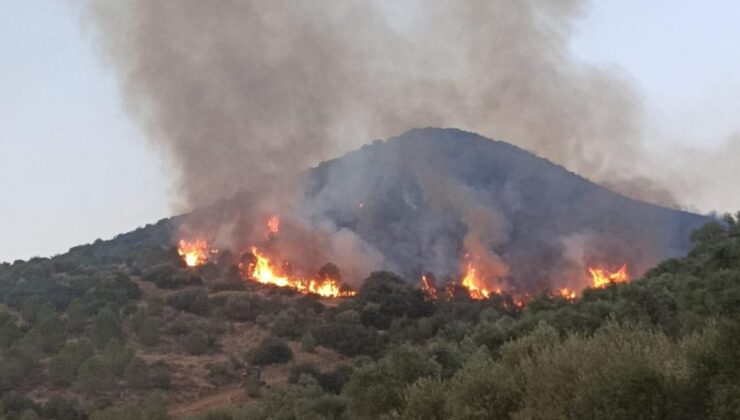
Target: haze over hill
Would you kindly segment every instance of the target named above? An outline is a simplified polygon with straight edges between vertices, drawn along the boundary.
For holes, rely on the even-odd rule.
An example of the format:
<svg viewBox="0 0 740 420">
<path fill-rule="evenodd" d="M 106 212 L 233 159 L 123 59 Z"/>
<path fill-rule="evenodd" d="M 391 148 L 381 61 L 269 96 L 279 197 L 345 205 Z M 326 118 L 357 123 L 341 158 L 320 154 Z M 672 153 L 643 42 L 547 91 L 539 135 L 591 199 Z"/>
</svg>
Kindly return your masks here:
<svg viewBox="0 0 740 420">
<path fill-rule="evenodd" d="M 384 255 L 386 267 L 416 279 L 425 270 L 440 276 L 457 276 L 461 270 L 459 263 L 465 251 L 489 259 L 489 264 L 502 264 L 492 274 L 511 279 L 513 288 L 537 289 L 557 282 L 558 278 L 581 279 L 587 265 L 602 264 L 617 266 L 627 262 L 634 273 L 640 273 L 660 260 L 684 254 L 689 248 L 689 232 L 710 220 L 705 217 L 633 200 L 607 190 L 548 161 L 509 144 L 459 130 L 430 128 L 412 130 L 383 142 L 378 142 L 312 169 L 307 198 L 310 214 L 326 217 L 340 228 L 350 229 Z"/>
<path fill-rule="evenodd" d="M 711 218 L 636 201 L 610 191 L 520 148 L 456 129 L 415 129 L 385 141 L 378 141 L 307 171 L 298 187 L 284 197 L 284 206 L 263 208 L 262 200 L 272 203 L 276 193 L 269 184 L 259 191 L 249 191 L 178 218 L 153 243 L 145 230 L 121 238 L 143 238 L 146 244 L 172 245 L 180 238 L 203 238 L 219 247 L 239 253 L 259 242 L 302 271 L 313 272 L 329 261 L 339 266 L 345 280 L 356 286 L 373 270 L 388 269 L 415 281 L 425 272 L 432 272 L 441 283 L 449 278 L 459 278 L 471 257 L 484 277 L 511 292 L 531 292 L 564 286 L 585 287 L 587 267 L 595 265 L 615 268 L 627 263 L 631 274 L 636 276 L 662 259 L 683 255 L 689 250 L 689 233 Z M 264 237 L 264 220 L 272 211 L 282 218 L 281 236 L 267 241 Z"/>
</svg>

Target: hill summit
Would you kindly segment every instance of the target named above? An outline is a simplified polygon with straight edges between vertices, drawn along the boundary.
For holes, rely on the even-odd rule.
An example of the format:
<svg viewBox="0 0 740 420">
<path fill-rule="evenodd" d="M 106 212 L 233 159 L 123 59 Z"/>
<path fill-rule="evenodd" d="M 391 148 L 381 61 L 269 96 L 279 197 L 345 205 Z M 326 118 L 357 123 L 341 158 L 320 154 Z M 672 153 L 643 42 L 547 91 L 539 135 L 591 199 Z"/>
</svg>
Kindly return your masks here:
<svg viewBox="0 0 740 420">
<path fill-rule="evenodd" d="M 709 220 L 705 217 L 630 199 L 599 186 L 555 164 L 510 144 L 456 129 L 425 128 L 412 130 L 384 141 L 376 141 L 344 156 L 321 164 L 308 173 L 307 202 L 313 211 L 354 232 L 383 254 L 388 267 L 407 276 L 416 276 L 426 270 L 442 276 L 458 274 L 460 257 L 472 246 L 488 247 L 506 265 L 510 283 L 538 285 L 548 284 L 554 276 L 575 275 L 589 264 L 620 265 L 627 262 L 635 273 L 641 272 L 660 260 L 681 255 L 688 251 L 690 232 Z"/>
</svg>

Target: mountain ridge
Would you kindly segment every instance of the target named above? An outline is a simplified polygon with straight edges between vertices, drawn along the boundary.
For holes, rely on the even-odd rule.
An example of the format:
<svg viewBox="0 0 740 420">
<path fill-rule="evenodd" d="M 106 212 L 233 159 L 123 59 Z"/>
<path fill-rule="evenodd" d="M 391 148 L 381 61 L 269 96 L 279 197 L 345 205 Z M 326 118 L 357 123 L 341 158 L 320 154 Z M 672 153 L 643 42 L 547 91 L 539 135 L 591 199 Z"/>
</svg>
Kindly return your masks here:
<svg viewBox="0 0 740 420">
<path fill-rule="evenodd" d="M 439 278 L 455 278 L 461 274 L 461 260 L 466 252 L 463 244 L 470 233 L 470 213 L 481 213 L 486 223 L 478 239 L 506 264 L 513 288 L 541 289 L 553 286 L 558 277 L 577 277 L 583 273 L 586 265 L 593 263 L 616 266 L 628 261 L 632 275 L 639 275 L 659 260 L 684 255 L 690 248 L 690 231 L 713 219 L 680 210 L 671 209 L 625 197 L 515 145 L 458 129 L 428 127 L 411 130 L 385 140 L 377 140 L 307 170 L 302 180 L 303 201 L 297 205 L 309 221 L 329 221 L 339 230 L 350 230 L 384 257 L 382 269 L 393 270 L 412 280 L 424 272 L 432 272 Z M 138 247 L 168 247 L 176 242 L 180 227 L 195 219 L 221 220 L 232 217 L 255 200 L 247 192 L 192 212 L 172 217 L 118 236 L 111 240 L 72 248 L 69 252 L 92 252 L 104 258 L 123 259 Z M 459 198 L 457 203 L 447 195 Z"/>
</svg>

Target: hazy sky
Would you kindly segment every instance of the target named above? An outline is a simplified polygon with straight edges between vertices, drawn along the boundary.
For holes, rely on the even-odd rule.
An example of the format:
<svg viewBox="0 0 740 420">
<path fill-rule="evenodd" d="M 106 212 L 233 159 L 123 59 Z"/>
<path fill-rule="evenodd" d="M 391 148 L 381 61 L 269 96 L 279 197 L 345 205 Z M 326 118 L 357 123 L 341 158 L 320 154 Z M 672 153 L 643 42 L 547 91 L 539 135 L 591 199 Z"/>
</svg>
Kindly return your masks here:
<svg viewBox="0 0 740 420">
<path fill-rule="evenodd" d="M 111 71 L 102 66 L 80 24 L 74 4 L 58 0 L 0 0 L 0 111 L 2 127 L 0 134 L 0 261 L 52 255 L 97 238 L 108 238 L 169 215 L 171 179 L 156 150 L 149 149 L 139 130 L 125 117 Z M 736 43 L 740 36 L 740 1 L 669 1 L 603 0 L 594 3 L 578 27 L 572 46 L 574 52 L 585 61 L 609 64 L 629 75 L 642 91 L 649 113 L 651 129 L 666 148 L 674 144 L 705 145 L 718 143 L 740 129 L 740 46 Z"/>
</svg>

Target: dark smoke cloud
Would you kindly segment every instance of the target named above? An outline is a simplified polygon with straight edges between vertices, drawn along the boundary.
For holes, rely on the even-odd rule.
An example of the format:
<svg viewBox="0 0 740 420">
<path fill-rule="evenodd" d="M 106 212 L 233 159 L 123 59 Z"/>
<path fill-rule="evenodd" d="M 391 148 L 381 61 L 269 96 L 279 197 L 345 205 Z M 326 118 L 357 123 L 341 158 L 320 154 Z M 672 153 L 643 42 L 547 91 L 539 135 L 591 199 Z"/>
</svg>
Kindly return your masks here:
<svg viewBox="0 0 740 420">
<path fill-rule="evenodd" d="M 246 189 L 269 188 L 312 164 L 356 147 L 368 138 L 386 137 L 418 126 L 456 126 L 515 143 L 597 181 L 610 180 L 615 190 L 640 167 L 641 108 L 639 99 L 628 83 L 615 72 L 578 63 L 567 53 L 572 26 L 583 13 L 586 2 L 574 0 L 409 1 L 396 4 L 396 16 L 388 12 L 388 3 L 356 0 L 300 1 L 291 0 L 197 1 L 130 0 L 126 1 L 90 1 L 85 9 L 86 21 L 92 24 L 101 51 L 118 76 L 128 110 L 145 126 L 150 141 L 159 147 L 178 172 L 181 206 L 195 207 Z M 638 196 L 643 182 L 630 184 L 626 191 Z"/>
<path fill-rule="evenodd" d="M 358 0 L 250 0 L 234 1 L 163 0 L 89 1 L 84 10 L 100 51 L 118 77 L 128 111 L 146 128 L 148 137 L 178 172 L 179 210 L 199 207 L 242 191 L 251 191 L 248 222 L 242 223 L 238 216 L 221 219 L 217 240 L 239 248 L 263 239 L 263 219 L 276 212 L 284 216 L 286 228 L 274 250 L 313 266 L 328 261 L 338 261 L 349 279 L 359 279 L 375 268 L 405 269 L 392 266 L 372 244 L 371 229 L 362 236 L 337 225 L 332 217 L 354 191 L 367 191 L 366 180 L 341 180 L 339 190 L 328 189 L 299 209 L 298 175 L 309 166 L 352 149 L 371 138 L 385 138 L 414 127 L 453 126 L 509 141 L 630 196 L 675 205 L 672 195 L 650 181 L 649 163 L 643 148 L 642 105 L 630 82 L 617 72 L 580 63 L 569 54 L 568 46 L 574 23 L 584 14 L 585 0 L 444 0 L 393 2 Z M 473 254 L 485 276 L 498 280 L 510 273 L 506 261 L 492 250 L 509 242 L 511 222 L 475 192 L 428 175 L 421 178 L 429 204 L 459 215 L 464 226 L 463 251 Z M 420 244 L 393 242 L 393 252 L 419 262 L 419 268 L 451 273 L 450 260 L 459 249 L 451 238 L 457 222 L 431 217 L 420 222 Z M 403 201 L 413 207 L 419 198 L 403 196 Z"/>
</svg>

